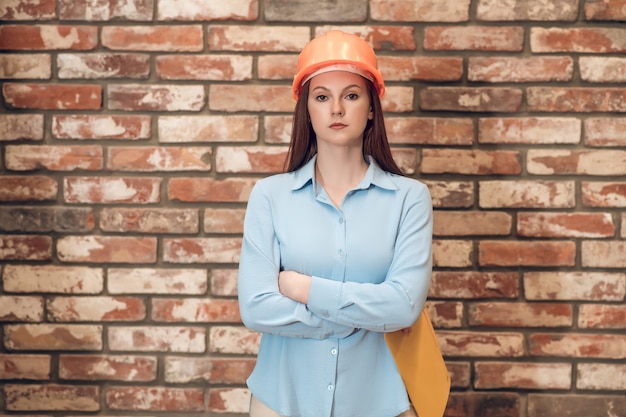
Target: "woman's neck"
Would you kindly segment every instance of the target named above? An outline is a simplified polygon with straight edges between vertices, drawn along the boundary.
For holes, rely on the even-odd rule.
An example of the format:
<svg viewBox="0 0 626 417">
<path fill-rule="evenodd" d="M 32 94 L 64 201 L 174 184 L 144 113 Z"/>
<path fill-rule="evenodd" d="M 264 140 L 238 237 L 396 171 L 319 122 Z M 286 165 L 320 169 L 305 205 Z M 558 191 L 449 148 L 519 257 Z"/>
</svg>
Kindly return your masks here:
<svg viewBox="0 0 626 417">
<path fill-rule="evenodd" d="M 358 153 L 348 152 L 318 153 L 315 166 L 315 173 L 316 179 L 324 188 L 331 198 L 335 206 L 339 207 L 342 200 L 346 193 L 358 185 L 365 175 L 368 168 L 368 164 L 363 158 L 360 149 Z"/>
</svg>

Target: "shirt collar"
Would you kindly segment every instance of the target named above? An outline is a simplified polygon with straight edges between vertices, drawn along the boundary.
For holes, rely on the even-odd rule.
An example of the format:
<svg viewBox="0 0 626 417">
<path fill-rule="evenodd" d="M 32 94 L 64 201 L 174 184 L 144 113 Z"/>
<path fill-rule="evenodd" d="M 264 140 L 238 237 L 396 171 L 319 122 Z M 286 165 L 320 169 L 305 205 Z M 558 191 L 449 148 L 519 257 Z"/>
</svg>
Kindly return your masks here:
<svg viewBox="0 0 626 417">
<path fill-rule="evenodd" d="M 369 167 L 363 179 L 356 189 L 367 189 L 371 185 L 390 190 L 397 190 L 398 188 L 393 179 L 393 175 L 383 170 L 382 170 L 371 156 L 367 156 Z M 292 189 L 294 191 L 302 188 L 309 183 L 315 184 L 315 162 L 317 157 L 317 153 L 302 167 L 295 171 L 295 174 Z"/>
</svg>

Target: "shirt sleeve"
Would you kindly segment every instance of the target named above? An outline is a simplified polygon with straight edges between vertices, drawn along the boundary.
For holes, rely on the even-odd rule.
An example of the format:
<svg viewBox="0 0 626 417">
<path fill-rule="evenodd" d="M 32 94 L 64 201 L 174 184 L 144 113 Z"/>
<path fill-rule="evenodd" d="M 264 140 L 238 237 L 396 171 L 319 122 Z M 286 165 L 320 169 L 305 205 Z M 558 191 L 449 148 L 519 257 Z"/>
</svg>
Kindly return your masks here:
<svg viewBox="0 0 626 417">
<path fill-rule="evenodd" d="M 306 305 L 296 302 L 281 294 L 278 287 L 278 276 L 280 269 L 280 246 L 275 234 L 270 195 L 264 189 L 262 182 L 257 182 L 250 195 L 244 222 L 244 232 L 238 274 L 238 297 L 241 316 L 244 325 L 252 330 L 291 337 L 324 339 L 332 336 L 344 337 L 353 333 L 354 327 L 344 325 L 321 318 L 308 309 Z"/>
<path fill-rule="evenodd" d="M 399 227 L 392 262 L 384 281 L 378 284 L 358 282 L 354 282 L 348 278 L 343 282 L 326 279 L 322 277 L 313 277 L 307 306 L 315 314 L 339 324 L 381 332 L 393 331 L 412 326 L 424 307 L 429 287 L 432 267 L 432 203 L 427 189 L 422 183 L 416 183 L 420 185 L 411 189 Z"/>
</svg>

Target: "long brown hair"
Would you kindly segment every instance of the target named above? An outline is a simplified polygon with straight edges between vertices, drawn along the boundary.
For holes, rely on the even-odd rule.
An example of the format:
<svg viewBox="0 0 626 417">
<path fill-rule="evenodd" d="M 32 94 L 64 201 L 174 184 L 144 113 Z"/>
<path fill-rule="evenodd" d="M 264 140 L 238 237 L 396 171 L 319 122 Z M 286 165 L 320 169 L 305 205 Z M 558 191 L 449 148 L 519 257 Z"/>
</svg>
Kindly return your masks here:
<svg viewBox="0 0 626 417">
<path fill-rule="evenodd" d="M 316 136 L 311 123 L 307 105 L 310 85 L 310 81 L 306 81 L 299 95 L 294 112 L 291 139 L 286 162 L 286 171 L 291 172 L 300 168 L 310 161 L 317 151 L 317 145 Z M 368 121 L 363 135 L 363 156 L 371 155 L 378 165 L 385 171 L 400 175 L 404 175 L 393 159 L 387 136 L 381 102 L 371 81 L 365 79 L 373 113 L 373 119 Z"/>
</svg>

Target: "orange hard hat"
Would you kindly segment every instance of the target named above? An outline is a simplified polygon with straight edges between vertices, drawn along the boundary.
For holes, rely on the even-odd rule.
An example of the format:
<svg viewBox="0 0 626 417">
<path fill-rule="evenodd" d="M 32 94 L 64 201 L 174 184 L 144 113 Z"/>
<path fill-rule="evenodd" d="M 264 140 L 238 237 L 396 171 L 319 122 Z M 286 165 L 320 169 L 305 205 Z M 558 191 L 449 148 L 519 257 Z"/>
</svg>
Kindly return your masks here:
<svg viewBox="0 0 626 417">
<path fill-rule="evenodd" d="M 314 76 L 322 72 L 337 70 L 347 71 L 359 74 L 372 81 L 380 98 L 384 95 L 385 87 L 381 71 L 378 69 L 376 56 L 371 46 L 366 41 L 355 35 L 336 30 L 332 30 L 311 40 L 303 49 L 298 57 L 297 73 L 294 78 L 292 89 L 296 101 L 304 83 Z"/>
</svg>

